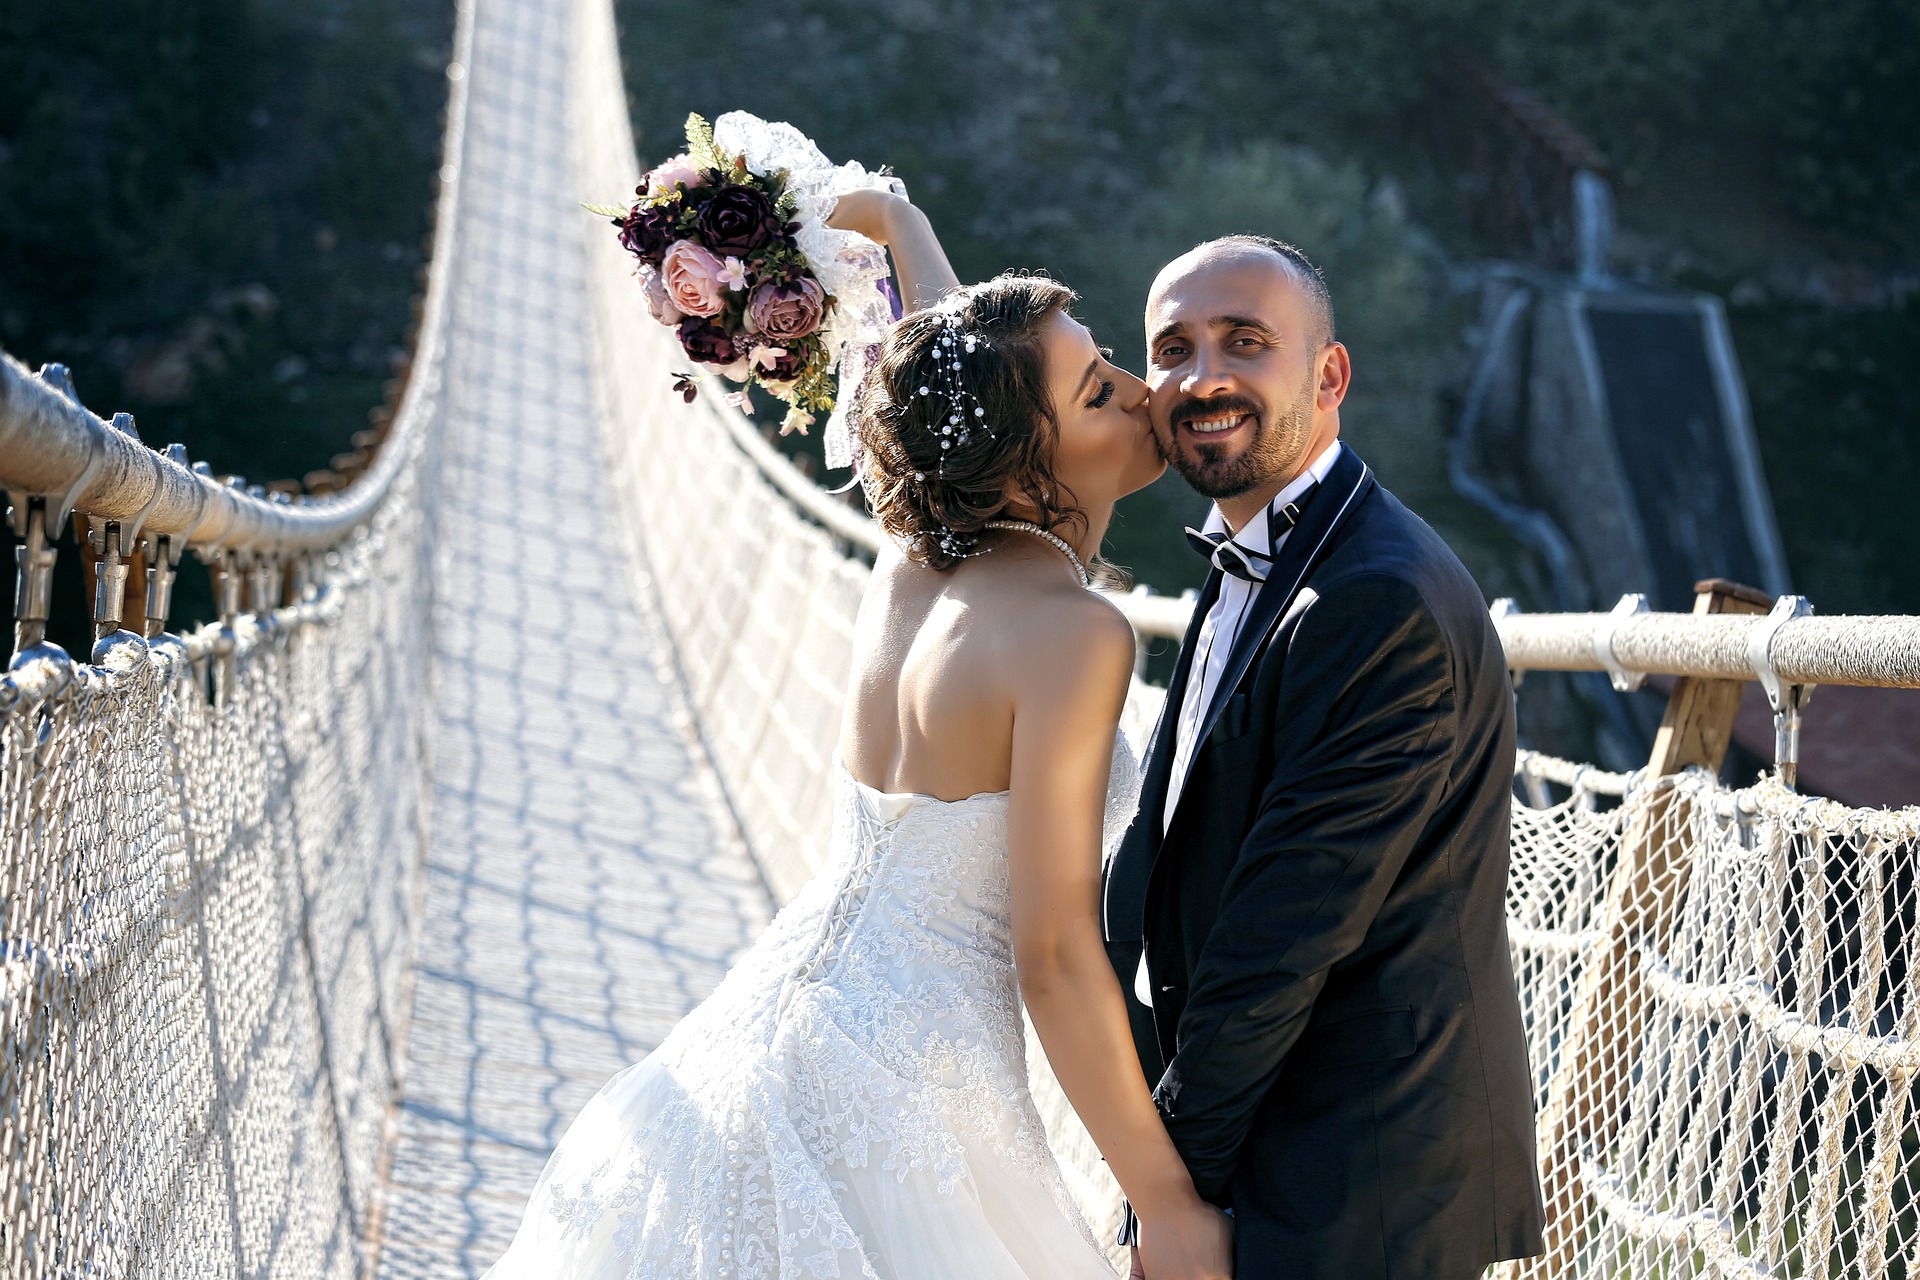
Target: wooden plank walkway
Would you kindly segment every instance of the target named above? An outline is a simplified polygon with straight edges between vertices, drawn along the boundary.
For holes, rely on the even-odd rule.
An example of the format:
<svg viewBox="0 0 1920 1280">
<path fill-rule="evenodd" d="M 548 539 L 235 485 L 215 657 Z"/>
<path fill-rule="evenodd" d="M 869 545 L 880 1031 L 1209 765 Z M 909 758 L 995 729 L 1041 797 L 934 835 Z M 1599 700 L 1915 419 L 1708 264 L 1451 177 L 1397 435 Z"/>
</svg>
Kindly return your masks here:
<svg viewBox="0 0 1920 1280">
<path fill-rule="evenodd" d="M 457 290 L 448 340 L 446 441 L 437 504 L 435 783 L 419 963 L 398 1141 L 389 1180 L 379 1275 L 399 1279 L 479 1276 L 506 1246 L 546 1156 L 578 1109 L 611 1074 L 648 1052 L 766 923 L 772 902 L 731 829 L 703 760 L 691 744 L 656 618 L 612 530 L 585 320 L 583 237 L 600 226 L 580 210 L 568 169 L 564 103 L 566 0 L 477 0 Z"/>
</svg>

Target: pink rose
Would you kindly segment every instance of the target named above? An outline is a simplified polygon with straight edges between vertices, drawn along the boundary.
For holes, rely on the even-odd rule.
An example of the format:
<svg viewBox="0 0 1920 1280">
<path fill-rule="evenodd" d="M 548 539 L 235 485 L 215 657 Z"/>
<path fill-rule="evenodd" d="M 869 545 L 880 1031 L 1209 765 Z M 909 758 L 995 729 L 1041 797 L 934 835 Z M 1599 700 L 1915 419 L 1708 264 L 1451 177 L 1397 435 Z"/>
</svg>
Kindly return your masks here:
<svg viewBox="0 0 1920 1280">
<path fill-rule="evenodd" d="M 640 280 L 646 305 L 653 318 L 664 325 L 677 326 L 683 314 L 670 297 L 660 273 L 643 267 L 640 272 Z"/>
<path fill-rule="evenodd" d="M 820 285 L 810 277 L 803 276 L 784 284 L 765 283 L 756 287 L 749 296 L 746 313 L 748 326 L 775 344 L 796 341 L 814 332 L 822 321 L 825 305 L 825 295 Z"/>
<path fill-rule="evenodd" d="M 703 317 L 714 316 L 724 309 L 723 263 L 705 249 L 689 241 L 681 240 L 670 245 L 663 256 L 660 272 L 669 302 L 685 315 Z"/>
<path fill-rule="evenodd" d="M 649 193 L 672 192 L 676 186 L 689 190 L 706 184 L 705 174 L 695 166 L 688 155 L 683 153 L 665 160 L 647 175 L 646 182 Z"/>
</svg>

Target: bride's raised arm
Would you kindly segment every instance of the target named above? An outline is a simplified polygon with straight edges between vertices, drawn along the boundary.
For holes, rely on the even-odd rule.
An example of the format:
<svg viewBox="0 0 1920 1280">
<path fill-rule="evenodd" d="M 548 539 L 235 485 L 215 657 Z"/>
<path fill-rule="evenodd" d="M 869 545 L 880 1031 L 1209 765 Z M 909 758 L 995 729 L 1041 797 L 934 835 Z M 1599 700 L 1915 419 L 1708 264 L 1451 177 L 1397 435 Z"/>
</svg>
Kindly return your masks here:
<svg viewBox="0 0 1920 1280">
<path fill-rule="evenodd" d="M 861 234 L 889 248 L 900 283 L 903 301 L 908 312 L 929 307 L 960 283 L 924 212 L 903 197 L 884 191 L 861 189 L 841 194 L 827 225 Z"/>
<path fill-rule="evenodd" d="M 1149 1280 L 1195 1280 L 1227 1276 L 1230 1244 L 1225 1219 L 1201 1199 L 1159 1116 L 1135 1053 L 1121 989 L 1106 953 L 1100 929 L 1101 837 L 1115 731 L 1133 668 L 1135 642 L 1130 626 L 1114 609 L 1090 594 L 1073 612 L 1048 610 L 1031 624 L 1047 631 L 1014 646 L 1024 655 L 1016 681 L 1009 823 L 1011 913 L 1017 973 L 1022 995 L 1056 1076 L 1141 1220 L 1141 1253 Z"/>
</svg>

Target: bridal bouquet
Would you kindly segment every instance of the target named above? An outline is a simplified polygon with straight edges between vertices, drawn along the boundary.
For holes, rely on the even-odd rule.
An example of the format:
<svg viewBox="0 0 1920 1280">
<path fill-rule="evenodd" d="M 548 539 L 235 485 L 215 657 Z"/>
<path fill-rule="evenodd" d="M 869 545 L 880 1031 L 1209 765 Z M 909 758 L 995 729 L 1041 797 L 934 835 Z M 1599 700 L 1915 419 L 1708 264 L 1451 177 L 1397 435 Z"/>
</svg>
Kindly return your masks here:
<svg viewBox="0 0 1920 1280">
<path fill-rule="evenodd" d="M 744 385 L 727 400 L 751 413 L 745 387 L 758 384 L 790 406 L 781 431 L 805 430 L 821 412 L 830 414 L 825 443 L 829 467 L 851 465 L 851 437 L 835 385 L 855 386 L 873 359 L 894 312 L 885 251 L 866 237 L 826 225 L 840 194 L 857 188 L 904 190 L 895 178 L 869 172 L 855 162 L 834 167 L 811 141 L 791 126 L 732 111 L 712 125 L 696 114 L 687 118 L 687 150 L 662 162 L 643 177 L 631 207 L 586 206 L 614 220 L 621 244 L 639 259 L 638 276 L 652 317 L 673 329 L 688 357 L 707 370 Z M 690 403 L 696 395 L 693 375 L 679 374 L 675 386 Z"/>
</svg>

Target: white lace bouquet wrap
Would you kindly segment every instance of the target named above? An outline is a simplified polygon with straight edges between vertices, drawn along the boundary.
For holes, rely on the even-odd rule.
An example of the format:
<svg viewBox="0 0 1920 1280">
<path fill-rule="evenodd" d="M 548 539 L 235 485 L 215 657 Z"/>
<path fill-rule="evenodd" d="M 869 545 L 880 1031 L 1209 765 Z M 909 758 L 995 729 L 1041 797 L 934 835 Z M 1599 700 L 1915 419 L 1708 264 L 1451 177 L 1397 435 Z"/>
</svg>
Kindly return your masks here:
<svg viewBox="0 0 1920 1280">
<path fill-rule="evenodd" d="M 830 468 L 852 465 L 853 444 L 846 403 L 872 363 L 894 314 L 886 250 L 864 236 L 827 225 L 840 196 L 852 190 L 875 189 L 905 193 L 898 180 L 852 162 L 834 166 L 799 129 L 733 111 L 711 126 L 697 115 L 687 119 L 687 150 L 647 172 L 630 207 L 587 206 L 613 219 L 623 245 L 640 260 L 638 273 L 652 317 L 673 328 L 688 358 L 709 372 L 749 386 L 758 385 L 790 406 L 782 430 L 804 430 L 826 411 L 825 456 Z M 697 394 L 694 374 L 679 374 L 676 387 L 690 402 Z M 726 398 L 749 414 L 753 404 L 744 388 Z"/>
<path fill-rule="evenodd" d="M 841 389 L 822 434 L 826 465 L 833 469 L 852 465 L 852 434 L 847 404 L 874 359 L 893 316 L 886 249 L 863 235 L 826 224 L 842 193 L 870 188 L 906 195 L 899 178 L 869 171 L 856 160 L 834 166 L 811 139 L 787 122 L 769 122 L 744 111 L 722 114 L 713 127 L 717 147 L 743 156 L 750 171 L 764 173 L 784 172 L 800 226 L 795 238 L 816 278 L 834 302 L 820 331 Z"/>
</svg>

